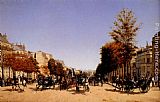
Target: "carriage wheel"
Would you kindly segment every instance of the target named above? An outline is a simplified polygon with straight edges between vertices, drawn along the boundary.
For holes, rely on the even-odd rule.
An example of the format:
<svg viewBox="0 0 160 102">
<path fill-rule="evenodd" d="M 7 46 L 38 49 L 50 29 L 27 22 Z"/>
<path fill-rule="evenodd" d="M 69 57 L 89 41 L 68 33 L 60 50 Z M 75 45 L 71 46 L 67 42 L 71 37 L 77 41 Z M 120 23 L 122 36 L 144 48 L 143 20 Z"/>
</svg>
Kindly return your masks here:
<svg viewBox="0 0 160 102">
<path fill-rule="evenodd" d="M 84 85 L 83 87 L 84 91 L 90 92 L 88 91 L 90 90 L 88 85 Z"/>
<path fill-rule="evenodd" d="M 123 87 L 125 86 L 121 85 L 119 86 L 119 90 L 123 91 Z"/>
<path fill-rule="evenodd" d="M 147 93 L 150 89 L 150 86 L 147 86 Z"/>
<path fill-rule="evenodd" d="M 36 85 L 36 89 L 39 89 L 38 85 Z"/>
<path fill-rule="evenodd" d="M 41 92 L 45 87 L 46 89 L 45 85 L 42 85 Z"/>
<path fill-rule="evenodd" d="M 122 85 L 118 84 L 117 87 L 120 91 L 122 87 Z"/>
<path fill-rule="evenodd" d="M 133 92 L 134 90 L 134 88 L 132 87 L 130 87 L 130 92 Z"/>
<path fill-rule="evenodd" d="M 129 85 L 125 85 L 124 90 L 124 91 L 128 93 L 132 90 L 131 89 Z"/>
<path fill-rule="evenodd" d="M 139 89 L 141 93 L 145 93 L 149 91 L 150 89 L 150 87 L 146 85 L 143 85 L 139 87 Z"/>
<path fill-rule="evenodd" d="M 36 91 L 39 89 L 40 85 L 37 84 L 36 87 Z"/>
</svg>

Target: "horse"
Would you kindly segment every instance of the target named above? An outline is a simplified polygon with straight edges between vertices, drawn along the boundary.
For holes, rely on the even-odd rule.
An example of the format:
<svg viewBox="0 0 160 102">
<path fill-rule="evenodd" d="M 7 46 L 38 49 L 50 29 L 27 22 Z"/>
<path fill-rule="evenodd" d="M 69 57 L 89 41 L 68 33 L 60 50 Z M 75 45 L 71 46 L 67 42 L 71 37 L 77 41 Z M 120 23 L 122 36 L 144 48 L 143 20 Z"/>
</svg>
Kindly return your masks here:
<svg viewBox="0 0 160 102">
<path fill-rule="evenodd" d="M 70 88 L 72 88 L 76 86 L 76 80 L 73 76 L 72 78 L 69 78 L 65 81 L 67 81 L 67 90 Z"/>
<path fill-rule="evenodd" d="M 16 90 L 17 87 L 19 91 L 20 90 L 24 91 L 24 88 L 28 86 L 26 84 L 26 79 L 24 77 L 18 76 L 17 79 L 14 75 L 12 82 L 12 89 L 13 91 Z"/>
</svg>

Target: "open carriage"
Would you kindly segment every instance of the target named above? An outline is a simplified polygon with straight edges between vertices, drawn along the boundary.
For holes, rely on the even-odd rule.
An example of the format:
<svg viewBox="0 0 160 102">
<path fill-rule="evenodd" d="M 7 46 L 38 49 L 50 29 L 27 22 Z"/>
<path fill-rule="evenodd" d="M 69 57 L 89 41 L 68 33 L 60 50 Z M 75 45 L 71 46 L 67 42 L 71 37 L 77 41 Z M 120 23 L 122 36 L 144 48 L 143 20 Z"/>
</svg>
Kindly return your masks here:
<svg viewBox="0 0 160 102">
<path fill-rule="evenodd" d="M 38 78 L 36 86 L 36 90 L 41 89 L 41 91 L 44 89 L 49 88 L 53 88 L 54 90 L 55 86 L 55 83 L 53 79 L 52 80 L 52 76 L 45 77 L 41 75 L 39 75 Z"/>
<path fill-rule="evenodd" d="M 83 88 L 84 91 L 89 91 L 90 90 L 88 80 L 87 82 L 88 79 L 84 77 L 78 77 L 77 80 L 76 87 L 76 91 L 79 91 L 81 87 L 82 88 Z"/>
<path fill-rule="evenodd" d="M 89 91 L 90 90 L 89 86 L 88 77 L 85 75 L 81 73 L 83 72 L 78 71 L 74 74 L 76 74 L 76 91 L 80 91 L 80 88 L 83 88 L 84 91 Z"/>
<path fill-rule="evenodd" d="M 148 92 L 150 89 L 150 84 L 152 80 L 151 78 L 142 78 L 136 81 L 129 79 L 124 79 L 124 80 L 117 78 L 117 79 L 113 81 L 116 85 L 111 84 L 114 86 L 114 87 L 119 89 L 123 91 L 124 90 L 126 92 L 132 92 L 135 90 L 133 89 L 139 88 L 139 91 L 143 93 Z"/>
</svg>

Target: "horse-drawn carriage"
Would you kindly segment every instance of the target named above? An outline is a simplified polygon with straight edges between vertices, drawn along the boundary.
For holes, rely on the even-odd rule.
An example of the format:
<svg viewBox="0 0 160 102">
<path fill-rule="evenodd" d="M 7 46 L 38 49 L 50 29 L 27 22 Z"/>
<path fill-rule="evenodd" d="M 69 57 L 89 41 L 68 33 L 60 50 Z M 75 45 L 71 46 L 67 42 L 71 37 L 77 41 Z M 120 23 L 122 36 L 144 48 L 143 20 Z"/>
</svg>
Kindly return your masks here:
<svg viewBox="0 0 160 102">
<path fill-rule="evenodd" d="M 100 75 L 92 75 L 94 76 L 90 76 L 88 80 L 89 84 L 89 85 L 96 86 L 100 86 L 98 85 L 103 86 L 103 83 L 104 81 Z"/>
<path fill-rule="evenodd" d="M 72 69 L 73 70 L 69 69 L 63 69 L 65 70 L 60 70 L 62 71 L 58 73 L 57 71 L 57 73 L 53 75 L 56 78 L 54 78 L 51 76 L 45 77 L 43 75 L 39 75 L 37 81 L 36 90 L 40 89 L 42 90 L 46 88 L 53 88 L 54 90 L 56 84 L 57 85 L 58 85 L 60 89 L 60 90 L 64 90 L 75 87 L 77 92 L 78 91 L 81 90 L 79 89 L 83 87 L 84 92 L 85 91 L 89 91 L 89 89 L 88 78 L 83 74 L 79 71 L 75 71 Z"/>
<path fill-rule="evenodd" d="M 78 70 L 76 70 L 75 72 L 74 70 L 74 75 L 67 75 L 69 74 L 62 76 L 60 76 L 59 84 L 60 86 L 60 90 L 67 89 L 67 91 L 70 87 L 71 88 L 75 87 L 77 92 L 81 90 L 82 89 L 85 91 L 89 91 L 89 89 L 88 78 Z"/>
<path fill-rule="evenodd" d="M 84 91 L 89 91 L 90 90 L 89 86 L 88 79 L 87 77 L 79 76 L 77 78 L 76 87 L 76 91 L 79 91 L 81 87 L 82 87 Z"/>
<path fill-rule="evenodd" d="M 150 84 L 152 80 L 151 78 L 142 78 L 136 81 L 129 79 L 127 79 L 127 78 L 123 80 L 124 79 L 118 78 L 112 82 L 116 84 L 117 85 L 112 84 L 114 87 L 119 89 L 123 91 L 124 90 L 126 92 L 132 92 L 135 90 L 133 89 L 139 88 L 140 92 L 144 92 L 142 93 L 147 92 L 150 90 Z"/>
<path fill-rule="evenodd" d="M 14 75 L 13 79 L 10 79 L 12 85 L 12 89 L 13 91 L 18 89 L 19 92 L 21 90 L 24 91 L 24 88 L 27 87 L 26 80 L 26 78 L 24 77 L 18 76 L 17 79 Z"/>
<path fill-rule="evenodd" d="M 41 75 L 39 75 L 38 78 L 37 82 L 36 89 L 37 90 L 41 88 L 41 90 L 45 89 L 46 88 L 53 88 L 54 90 L 55 86 L 55 83 L 53 79 L 52 80 L 52 76 L 45 77 Z"/>
<path fill-rule="evenodd" d="M 90 90 L 89 86 L 88 77 L 83 73 L 79 71 L 78 70 L 75 74 L 76 78 L 75 76 L 76 80 L 76 91 L 80 91 L 80 88 L 83 88 L 84 91 L 89 91 Z"/>
</svg>

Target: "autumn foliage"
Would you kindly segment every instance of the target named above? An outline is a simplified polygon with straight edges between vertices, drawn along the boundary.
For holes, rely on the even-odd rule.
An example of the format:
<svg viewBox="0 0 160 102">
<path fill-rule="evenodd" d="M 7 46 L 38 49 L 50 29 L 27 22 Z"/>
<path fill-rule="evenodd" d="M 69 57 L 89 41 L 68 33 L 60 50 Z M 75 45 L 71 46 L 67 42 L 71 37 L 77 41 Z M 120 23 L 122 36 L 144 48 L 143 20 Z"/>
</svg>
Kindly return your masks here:
<svg viewBox="0 0 160 102">
<path fill-rule="evenodd" d="M 116 69 L 123 64 L 124 60 L 125 60 L 123 56 L 123 52 L 124 54 L 122 44 L 117 42 L 109 42 L 111 43 L 106 43 L 101 49 L 101 62 L 98 66 L 97 69 L 97 73 L 105 74 L 110 72 Z"/>
<path fill-rule="evenodd" d="M 30 56 L 29 56 L 26 54 L 22 54 L 10 53 L 6 53 L 3 59 L 4 61 L 3 62 L 5 66 L 9 66 L 10 67 L 14 70 L 17 71 L 21 71 L 28 72 L 31 73 L 29 72 L 34 72 L 38 71 L 37 63 L 35 59 L 34 59 Z"/>
<path fill-rule="evenodd" d="M 116 17 L 116 20 L 114 21 L 114 25 L 111 32 L 109 32 L 109 34 L 112 38 L 114 41 L 110 43 L 106 43 L 101 49 L 101 63 L 98 65 L 97 70 L 96 72 L 101 74 L 105 74 L 113 71 L 117 69 L 118 68 L 123 66 L 124 72 L 125 72 L 124 75 L 125 77 L 127 72 L 128 75 L 128 69 L 130 65 L 129 66 L 132 56 L 132 52 L 134 51 L 135 45 L 135 37 L 137 34 L 137 32 L 140 28 L 140 24 L 137 24 L 137 20 L 134 15 L 134 13 L 130 10 L 126 9 L 122 9 Z"/>
<path fill-rule="evenodd" d="M 65 69 L 61 62 L 57 61 L 53 59 L 50 59 L 48 62 L 48 69 L 50 70 L 50 74 L 59 75 L 63 75 L 67 72 L 63 69 Z"/>
</svg>

